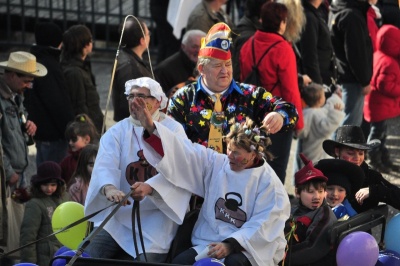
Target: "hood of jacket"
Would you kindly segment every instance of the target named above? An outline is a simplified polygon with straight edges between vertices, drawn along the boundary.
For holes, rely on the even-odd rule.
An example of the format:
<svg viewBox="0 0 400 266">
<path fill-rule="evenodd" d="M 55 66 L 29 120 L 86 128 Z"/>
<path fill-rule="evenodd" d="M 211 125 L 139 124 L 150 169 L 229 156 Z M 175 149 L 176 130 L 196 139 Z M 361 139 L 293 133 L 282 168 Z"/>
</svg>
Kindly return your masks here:
<svg viewBox="0 0 400 266">
<path fill-rule="evenodd" d="M 360 0 L 332 0 L 330 11 L 334 14 L 335 14 L 345 9 L 349 8 L 356 9 L 360 10 L 363 14 L 366 14 L 370 6 L 370 4 L 366 1 Z"/>
<path fill-rule="evenodd" d="M 393 58 L 400 58 L 400 29 L 392 25 L 383 25 L 379 30 L 377 34 L 377 50 L 378 50 L 387 55 Z"/>
</svg>

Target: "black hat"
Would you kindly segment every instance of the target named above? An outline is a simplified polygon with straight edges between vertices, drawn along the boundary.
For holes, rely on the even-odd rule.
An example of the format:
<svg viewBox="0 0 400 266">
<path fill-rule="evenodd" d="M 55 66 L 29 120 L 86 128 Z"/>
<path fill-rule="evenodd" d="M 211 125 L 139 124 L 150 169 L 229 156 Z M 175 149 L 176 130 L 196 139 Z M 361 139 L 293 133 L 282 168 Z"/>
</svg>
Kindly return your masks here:
<svg viewBox="0 0 400 266">
<path fill-rule="evenodd" d="M 335 152 L 335 148 L 341 146 L 345 146 L 361 150 L 369 150 L 374 148 L 380 145 L 380 141 L 377 139 L 371 140 L 368 144 L 362 130 L 359 126 L 348 125 L 344 125 L 337 129 L 336 138 L 335 140 L 325 140 L 323 143 L 323 148 L 326 153 L 333 157 L 336 157 Z"/>
<path fill-rule="evenodd" d="M 308 181 L 312 180 L 317 179 L 324 181 L 327 181 L 328 179 L 321 171 L 315 168 L 310 160 L 303 155 L 305 154 L 300 153 L 300 157 L 305 165 L 305 166 L 295 173 L 295 186 L 297 186 L 303 184 Z"/>
<path fill-rule="evenodd" d="M 36 43 L 37 45 L 46 46 L 58 47 L 61 44 L 63 36 L 63 33 L 61 29 L 57 24 L 50 22 L 41 22 L 36 24 L 35 31 L 35 37 Z"/>
<path fill-rule="evenodd" d="M 37 170 L 37 174 L 32 177 L 31 182 L 34 184 L 40 184 L 48 182 L 54 180 L 60 183 L 60 184 L 64 184 L 65 183 L 61 176 L 61 169 L 58 163 L 50 161 L 45 161 L 38 166 Z"/>
<path fill-rule="evenodd" d="M 323 172 L 324 175 L 328 177 L 327 185 L 338 185 L 346 189 L 346 195 L 354 194 L 361 188 L 365 179 L 365 174 L 361 167 L 357 165 L 347 161 L 339 159 L 321 159 L 314 167 L 318 169 Z"/>
</svg>

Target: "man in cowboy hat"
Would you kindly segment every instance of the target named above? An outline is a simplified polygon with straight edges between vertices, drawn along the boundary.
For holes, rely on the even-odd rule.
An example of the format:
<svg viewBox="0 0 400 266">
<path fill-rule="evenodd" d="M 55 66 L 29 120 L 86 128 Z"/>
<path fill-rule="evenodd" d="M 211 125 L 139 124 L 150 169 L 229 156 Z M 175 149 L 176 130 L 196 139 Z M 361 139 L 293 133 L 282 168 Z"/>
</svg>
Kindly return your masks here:
<svg viewBox="0 0 400 266">
<path fill-rule="evenodd" d="M 25 89 L 30 88 L 35 77 L 41 77 L 47 75 L 47 69 L 42 65 L 36 62 L 36 57 L 28 52 L 11 52 L 8 61 L 0 62 L 0 68 L 4 68 L 4 74 L 0 75 L 0 132 L 3 155 L 0 160 L 5 180 L 1 180 L 3 185 L 7 188 L 8 194 L 8 198 L 15 188 L 25 186 L 23 173 L 28 164 L 28 151 L 26 142 L 28 136 L 34 136 L 36 130 L 36 126 L 32 121 L 26 120 L 27 114 L 23 105 L 23 93 Z M 9 250 L 19 247 L 19 223 L 17 226 L 18 231 L 18 235 L 9 233 L 7 240 L 3 242 Z M 23 210 L 23 204 L 17 204 L 14 209 L 19 208 Z M 8 213 L 9 219 L 12 214 Z M 5 216 L 5 211 L 1 213 Z"/>
<path fill-rule="evenodd" d="M 325 140 L 323 143 L 323 148 L 326 153 L 335 158 L 348 161 L 361 167 L 365 174 L 365 178 L 360 190 L 355 193 L 354 202 L 349 199 L 350 202 L 357 213 L 366 211 L 376 206 L 381 202 L 387 203 L 397 209 L 400 209 L 400 188 L 390 183 L 378 172 L 370 168 L 365 161 L 365 152 L 379 145 L 380 144 L 379 140 L 371 140 L 368 144 L 362 130 L 359 126 L 349 125 L 345 125 L 338 128 L 335 140 Z"/>
</svg>

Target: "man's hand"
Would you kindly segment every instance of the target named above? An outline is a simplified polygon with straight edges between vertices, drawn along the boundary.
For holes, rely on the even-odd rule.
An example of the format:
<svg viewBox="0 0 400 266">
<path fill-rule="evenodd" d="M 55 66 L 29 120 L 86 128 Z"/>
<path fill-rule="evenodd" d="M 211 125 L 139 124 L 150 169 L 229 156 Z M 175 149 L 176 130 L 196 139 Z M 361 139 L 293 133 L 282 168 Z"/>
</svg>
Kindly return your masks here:
<svg viewBox="0 0 400 266">
<path fill-rule="evenodd" d="M 363 87 L 363 95 L 365 95 L 369 94 L 371 90 L 371 86 L 370 85 L 366 85 L 368 86 Z"/>
<path fill-rule="evenodd" d="M 272 112 L 267 114 L 262 123 L 264 125 L 262 126 L 268 133 L 272 134 L 276 133 L 282 128 L 284 121 L 282 115 L 276 112 Z"/>
<path fill-rule="evenodd" d="M 146 104 L 145 100 L 138 97 L 135 97 L 133 101 L 133 111 L 136 117 L 141 123 L 142 126 L 151 134 L 155 130 L 155 126 L 151 115 L 146 106 Z"/>
<path fill-rule="evenodd" d="M 36 132 L 37 128 L 37 127 L 34 122 L 33 122 L 29 120 L 27 120 L 25 127 L 26 125 L 26 133 L 30 136 L 34 136 Z"/>
<path fill-rule="evenodd" d="M 311 84 L 312 82 L 311 78 L 307 75 L 302 75 L 303 81 L 303 86 L 305 86 L 305 87 Z"/>
<path fill-rule="evenodd" d="M 9 186 L 12 186 L 16 184 L 19 180 L 19 174 L 15 173 L 10 177 L 10 178 L 8 182 Z"/>
<path fill-rule="evenodd" d="M 118 203 L 125 197 L 125 193 L 117 189 L 115 186 L 111 185 L 105 185 L 103 189 L 104 189 L 104 194 L 109 201 Z M 123 206 L 130 205 L 130 203 L 131 202 L 127 201 L 123 203 Z"/>
<path fill-rule="evenodd" d="M 134 200 L 140 201 L 144 199 L 147 195 L 151 195 L 153 193 L 153 189 L 149 184 L 141 182 L 135 182 L 131 187 L 132 193 L 131 195 Z"/>
<path fill-rule="evenodd" d="M 226 257 L 232 252 L 231 245 L 227 243 L 217 242 L 219 243 L 211 243 L 209 246 L 209 251 L 207 255 L 210 257 L 218 259 L 221 259 Z"/>
</svg>

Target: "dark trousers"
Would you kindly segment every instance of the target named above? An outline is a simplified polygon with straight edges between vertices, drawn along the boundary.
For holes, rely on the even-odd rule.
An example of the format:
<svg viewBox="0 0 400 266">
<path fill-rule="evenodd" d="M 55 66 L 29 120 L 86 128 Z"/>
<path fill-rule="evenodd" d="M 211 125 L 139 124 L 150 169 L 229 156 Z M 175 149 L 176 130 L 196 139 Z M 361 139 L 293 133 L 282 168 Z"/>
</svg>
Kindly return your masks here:
<svg viewBox="0 0 400 266">
<path fill-rule="evenodd" d="M 375 122 L 371 122 L 370 125 L 370 132 L 368 138 L 368 142 L 369 142 L 374 139 L 379 139 L 382 143 L 377 147 L 368 152 L 370 156 L 377 152 L 386 149 L 385 144 L 387 136 L 387 120 L 382 120 L 384 121 Z"/>
<path fill-rule="evenodd" d="M 289 159 L 292 141 L 293 135 L 293 131 L 291 130 L 287 132 L 273 134 L 269 136 L 273 144 L 268 148 L 275 158 L 273 161 L 268 162 L 275 172 L 284 185 L 285 181 L 286 171 Z"/>
</svg>

